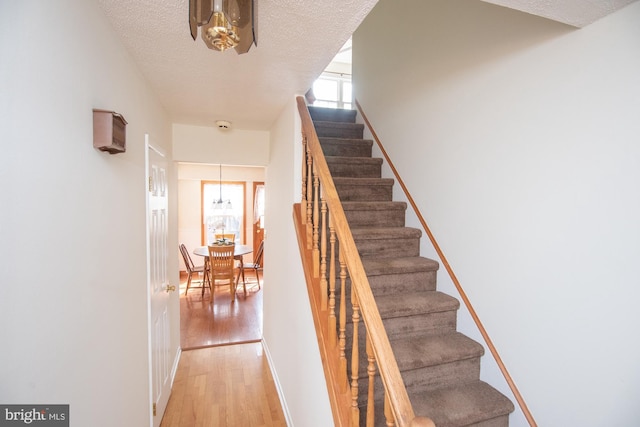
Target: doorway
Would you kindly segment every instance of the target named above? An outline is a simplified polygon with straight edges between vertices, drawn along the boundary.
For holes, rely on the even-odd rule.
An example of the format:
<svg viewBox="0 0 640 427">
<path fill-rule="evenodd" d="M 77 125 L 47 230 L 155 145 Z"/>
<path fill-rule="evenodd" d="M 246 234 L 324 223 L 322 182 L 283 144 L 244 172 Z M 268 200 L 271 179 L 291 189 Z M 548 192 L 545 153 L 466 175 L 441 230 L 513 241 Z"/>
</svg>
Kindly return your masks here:
<svg viewBox="0 0 640 427">
<path fill-rule="evenodd" d="M 255 250 L 265 232 L 263 216 L 265 167 L 247 167 L 211 165 L 178 164 L 178 222 L 179 242 L 185 244 L 194 264 L 203 265 L 204 257 L 194 255 L 194 249 L 209 243 L 214 232 L 235 233 L 237 244 L 248 245 Z M 181 280 L 180 300 L 181 346 L 182 350 L 262 340 L 262 286 L 259 287 L 253 270 L 245 270 L 247 294 L 245 298 L 242 285 L 238 287 L 235 302 L 231 303 L 229 286 L 214 288 L 215 297 L 212 305 L 209 287 L 201 288 L 201 283 L 193 283 L 185 296 L 186 279 L 185 268 L 180 252 L 176 251 L 180 258 Z M 220 216 L 221 211 L 213 209 L 210 205 L 220 200 L 224 201 L 224 216 Z M 244 256 L 244 263 L 253 262 L 254 253 Z M 262 199 L 256 204 L 256 195 Z M 259 221 L 254 221 L 257 214 Z M 260 279 L 262 285 L 262 273 Z"/>
</svg>

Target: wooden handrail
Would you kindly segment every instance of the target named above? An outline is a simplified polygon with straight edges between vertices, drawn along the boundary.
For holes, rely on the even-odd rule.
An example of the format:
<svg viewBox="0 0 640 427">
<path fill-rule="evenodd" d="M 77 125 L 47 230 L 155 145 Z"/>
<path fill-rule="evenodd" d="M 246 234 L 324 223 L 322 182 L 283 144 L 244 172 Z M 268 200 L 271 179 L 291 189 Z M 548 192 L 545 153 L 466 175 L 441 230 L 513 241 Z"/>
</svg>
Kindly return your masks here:
<svg viewBox="0 0 640 427">
<path fill-rule="evenodd" d="M 429 238 L 441 261 L 455 286 L 495 360 L 519 405 L 528 422 L 531 427 L 538 427 L 522 396 L 509 373 L 498 352 L 477 314 L 435 238 L 398 172 L 378 137 L 357 99 L 356 98 L 355 103 L 367 127 L 371 133 L 377 145 L 381 151 L 396 180 L 401 187 L 419 221 Z"/>
<path fill-rule="evenodd" d="M 396 425 L 400 427 L 411 426 L 433 426 L 431 420 L 415 416 L 415 415 L 394 356 L 364 269 L 336 189 L 323 153 L 304 98 L 300 96 L 296 100 L 301 119 L 303 136 L 306 148 L 313 160 L 313 168 L 314 179 L 318 178 L 321 184 L 323 201 L 327 206 L 331 219 L 331 225 L 340 244 L 340 262 L 346 264 L 351 282 L 351 287 L 360 309 L 360 316 L 366 327 L 367 337 L 370 341 L 371 349 L 379 370 L 386 396 L 392 409 Z M 303 230 L 297 230 L 301 253 L 310 253 L 316 249 L 309 250 L 306 244 Z M 293 212 L 298 227 L 303 228 L 302 212 L 308 210 L 303 206 Z M 303 205 L 308 199 L 303 194 Z M 311 178 L 306 176 L 307 183 Z"/>
</svg>

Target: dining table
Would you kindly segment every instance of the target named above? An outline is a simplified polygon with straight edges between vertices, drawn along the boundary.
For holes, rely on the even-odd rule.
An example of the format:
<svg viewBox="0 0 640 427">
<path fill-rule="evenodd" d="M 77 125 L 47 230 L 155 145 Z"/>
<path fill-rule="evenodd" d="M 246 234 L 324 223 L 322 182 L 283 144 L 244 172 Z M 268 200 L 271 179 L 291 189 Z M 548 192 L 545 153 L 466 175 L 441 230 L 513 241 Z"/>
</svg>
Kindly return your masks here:
<svg viewBox="0 0 640 427">
<path fill-rule="evenodd" d="M 244 278 L 244 268 L 243 256 L 253 252 L 253 247 L 249 245 L 236 244 L 234 248 L 234 259 L 239 261 L 239 269 L 236 281 L 239 279 L 240 275 Z M 199 246 L 201 247 L 196 247 L 193 251 L 194 254 L 205 258 L 205 266 L 208 262 L 209 253 L 208 246 Z"/>
<path fill-rule="evenodd" d="M 248 245 L 242 245 L 236 244 L 234 248 L 234 258 L 241 261 L 243 256 L 253 252 L 252 246 Z M 199 246 L 201 247 L 196 247 L 193 251 L 194 254 L 199 256 L 208 257 L 209 255 L 208 246 Z"/>
</svg>

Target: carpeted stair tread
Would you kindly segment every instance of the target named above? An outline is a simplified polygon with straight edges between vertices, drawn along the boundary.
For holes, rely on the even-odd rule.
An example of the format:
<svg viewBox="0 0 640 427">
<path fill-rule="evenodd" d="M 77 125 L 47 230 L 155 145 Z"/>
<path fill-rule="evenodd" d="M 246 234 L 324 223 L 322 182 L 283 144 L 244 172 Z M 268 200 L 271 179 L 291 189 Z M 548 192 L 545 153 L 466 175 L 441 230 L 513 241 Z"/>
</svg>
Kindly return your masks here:
<svg viewBox="0 0 640 427">
<path fill-rule="evenodd" d="M 398 293 L 390 295 L 377 296 L 376 301 L 381 317 L 385 319 L 414 316 L 433 313 L 457 310 L 460 305 L 457 299 L 438 291 L 423 291 L 425 292 L 402 293 Z"/>
<path fill-rule="evenodd" d="M 373 202 L 363 201 L 344 201 L 342 205 L 350 227 L 378 227 L 382 226 L 393 227 L 401 227 L 405 226 L 405 216 L 407 205 L 405 202 L 384 201 Z"/>
<path fill-rule="evenodd" d="M 342 185 L 365 186 L 388 186 L 394 184 L 394 180 L 390 178 L 368 178 L 346 177 L 333 177 L 334 182 L 337 186 L 338 184 Z"/>
<path fill-rule="evenodd" d="M 376 211 L 397 210 L 406 211 L 407 206 L 406 202 L 390 201 L 380 201 L 376 202 L 362 201 L 346 201 L 341 203 L 344 211 Z"/>
<path fill-rule="evenodd" d="M 428 391 L 414 395 L 411 399 L 414 411 L 417 415 L 430 417 L 438 427 L 457 427 L 473 425 L 484 421 L 486 426 L 508 426 L 508 414 L 514 410 L 513 403 L 501 393 L 482 381 L 474 381 L 474 382 Z M 487 421 L 496 419 L 494 424 Z M 497 420 L 501 417 L 507 418 L 504 420 Z"/>
<path fill-rule="evenodd" d="M 341 202 L 342 201 L 392 201 L 394 180 L 389 178 L 376 178 L 332 177 Z"/>
<path fill-rule="evenodd" d="M 353 145 L 365 147 L 373 147 L 373 139 L 354 138 L 332 137 L 326 137 L 318 136 L 319 141 L 321 146 L 326 145 Z M 368 157 L 366 156 L 360 156 L 363 157 Z"/>
<path fill-rule="evenodd" d="M 425 335 L 419 338 L 413 337 L 410 339 L 400 339 L 396 338 L 391 340 L 392 348 L 399 367 L 403 371 L 444 364 L 460 360 L 481 357 L 484 353 L 484 349 L 480 344 L 460 333 L 456 332 L 451 332 L 446 334 L 430 335 Z"/>
<path fill-rule="evenodd" d="M 365 157 L 371 157 L 372 151 L 373 141 L 364 139 L 354 138 L 322 137 L 319 137 L 319 141 L 325 156 L 342 156 Z"/>
<path fill-rule="evenodd" d="M 418 256 L 418 257 L 384 258 L 367 258 L 362 260 L 365 271 L 368 277 L 383 275 L 387 275 L 428 271 L 437 271 L 439 267 L 439 262 L 427 258 Z"/>
<path fill-rule="evenodd" d="M 366 228 L 351 228 L 352 234 L 361 258 L 369 257 L 374 258 L 390 258 L 413 257 L 419 256 L 420 252 L 420 244 L 421 230 L 409 227 L 368 227 Z"/>
<path fill-rule="evenodd" d="M 314 121 L 314 126 L 318 137 L 328 137 L 351 138 L 363 138 L 364 125 L 357 123 L 322 121 Z"/>
<path fill-rule="evenodd" d="M 381 172 L 382 158 L 363 157 L 343 156 L 325 156 L 332 177 L 349 177 L 362 178 L 366 177 L 371 178 L 380 178 Z"/>
<path fill-rule="evenodd" d="M 354 240 L 358 241 L 373 240 L 404 239 L 409 239 L 420 238 L 422 234 L 421 230 L 413 227 L 360 227 L 351 229 Z"/>
<path fill-rule="evenodd" d="M 359 163 L 369 163 L 378 165 L 382 165 L 382 158 L 365 157 L 349 156 L 325 156 L 327 163 L 344 163 L 348 164 Z"/>
<path fill-rule="evenodd" d="M 324 121 L 320 120 L 313 121 L 315 127 L 327 128 L 350 129 L 364 129 L 364 125 L 360 123 L 344 122 Z"/>
<path fill-rule="evenodd" d="M 357 111 L 355 110 L 320 107 L 308 106 L 309 113 L 313 121 L 321 121 L 344 122 L 349 122 L 354 123 L 356 117 Z"/>
<path fill-rule="evenodd" d="M 354 228 L 391 227 L 405 227 L 404 218 L 405 220 L 406 205 L 402 205 L 392 204 L 395 202 L 380 201 L 378 206 L 374 209 L 366 210 L 361 207 L 355 206 L 354 209 L 347 209 L 343 206 L 344 212 L 350 227 Z"/>
</svg>

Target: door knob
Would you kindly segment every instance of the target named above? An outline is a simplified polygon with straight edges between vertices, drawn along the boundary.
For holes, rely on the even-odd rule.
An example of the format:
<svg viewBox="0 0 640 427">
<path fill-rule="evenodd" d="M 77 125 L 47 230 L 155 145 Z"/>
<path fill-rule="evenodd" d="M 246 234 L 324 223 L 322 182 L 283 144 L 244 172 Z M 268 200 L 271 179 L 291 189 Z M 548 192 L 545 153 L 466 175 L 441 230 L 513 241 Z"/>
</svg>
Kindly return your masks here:
<svg viewBox="0 0 640 427">
<path fill-rule="evenodd" d="M 176 286 L 174 285 L 167 285 L 166 288 L 166 292 L 168 293 L 176 290 Z"/>
</svg>

